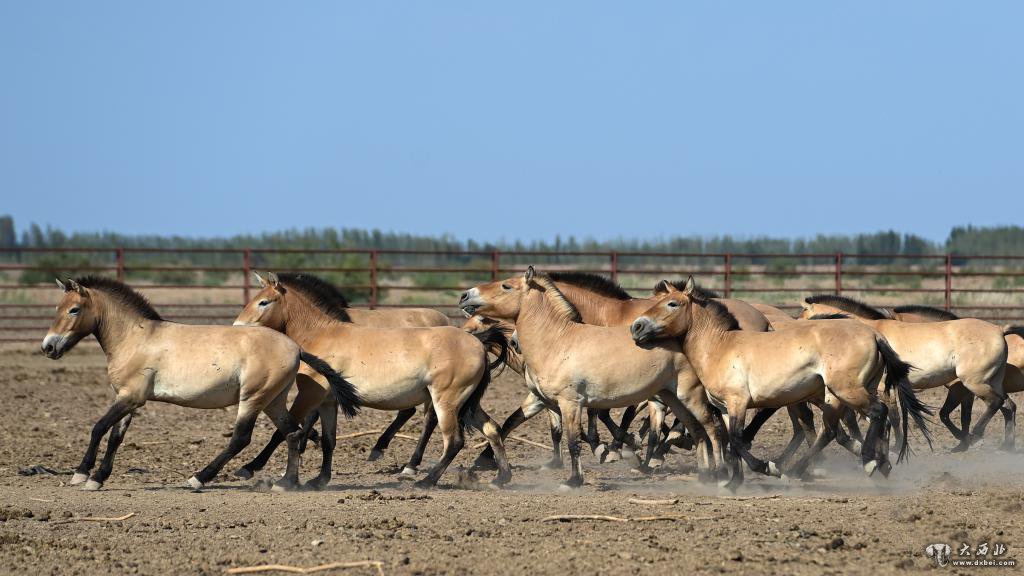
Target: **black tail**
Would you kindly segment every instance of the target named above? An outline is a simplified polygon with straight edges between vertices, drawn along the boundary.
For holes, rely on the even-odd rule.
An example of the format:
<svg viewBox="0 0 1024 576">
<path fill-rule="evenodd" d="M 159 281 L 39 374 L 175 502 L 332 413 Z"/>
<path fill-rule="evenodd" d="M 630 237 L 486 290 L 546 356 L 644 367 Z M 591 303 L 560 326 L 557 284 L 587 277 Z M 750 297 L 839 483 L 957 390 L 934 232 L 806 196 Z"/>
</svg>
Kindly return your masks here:
<svg viewBox="0 0 1024 576">
<path fill-rule="evenodd" d="M 1003 326 L 1004 331 L 1004 335 L 1015 335 L 1019 336 L 1024 337 L 1024 326 L 1018 325 L 1012 325 L 1008 324 Z"/>
<path fill-rule="evenodd" d="M 362 405 L 362 399 L 353 385 L 346 380 L 327 363 L 313 354 L 300 350 L 300 359 L 327 379 L 343 412 L 348 418 L 357 415 Z"/>
<path fill-rule="evenodd" d="M 909 372 L 913 367 L 902 360 L 885 339 L 879 335 L 876 339 L 876 344 L 879 352 L 882 356 L 886 368 L 885 391 L 889 392 L 895 387 L 902 418 L 902 439 L 897 464 L 910 456 L 911 451 L 909 446 L 908 431 L 909 426 L 908 413 L 924 436 L 932 449 L 932 438 L 928 428 L 929 418 L 934 412 L 932 408 L 925 404 L 917 397 L 909 380 Z"/>
<path fill-rule="evenodd" d="M 494 363 L 486 365 L 480 381 L 469 397 L 459 409 L 459 424 L 460 430 L 464 431 L 471 423 L 480 407 L 480 403 L 483 396 L 492 380 L 492 369 L 503 363 L 507 356 L 507 340 L 500 329 L 493 327 L 475 335 L 484 343 L 488 350 L 495 346 L 499 347 L 498 358 Z M 485 351 L 484 356 L 485 365 L 487 362 L 487 356 Z M 495 329 L 498 336 L 493 336 Z"/>
<path fill-rule="evenodd" d="M 492 370 L 497 367 L 504 365 L 508 357 L 508 349 L 509 345 L 507 337 L 504 330 L 500 326 L 494 325 L 481 332 L 472 334 L 484 344 L 488 352 L 496 356 L 496 360 L 488 364 L 488 370 Z"/>
</svg>

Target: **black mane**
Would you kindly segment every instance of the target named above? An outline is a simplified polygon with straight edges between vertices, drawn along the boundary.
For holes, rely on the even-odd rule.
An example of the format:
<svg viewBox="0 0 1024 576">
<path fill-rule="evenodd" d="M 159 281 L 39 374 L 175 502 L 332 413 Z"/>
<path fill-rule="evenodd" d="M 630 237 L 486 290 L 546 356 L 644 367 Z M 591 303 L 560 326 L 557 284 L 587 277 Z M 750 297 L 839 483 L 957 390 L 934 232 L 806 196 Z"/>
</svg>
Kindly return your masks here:
<svg viewBox="0 0 1024 576">
<path fill-rule="evenodd" d="M 146 298 L 122 282 L 109 278 L 91 275 L 74 279 L 82 287 L 101 291 L 113 297 L 118 301 L 136 312 L 146 319 L 162 321 L 163 319 Z"/>
<path fill-rule="evenodd" d="M 1018 325 L 1008 325 L 1004 327 L 1004 335 L 1016 335 L 1024 338 L 1024 326 Z"/>
<path fill-rule="evenodd" d="M 904 305 L 893 308 L 894 312 L 899 313 L 909 313 L 916 314 L 940 321 L 948 321 L 960 319 L 959 316 L 951 312 L 938 308 L 920 305 Z"/>
<path fill-rule="evenodd" d="M 864 303 L 851 298 L 835 295 L 815 295 L 804 299 L 807 304 L 822 304 L 838 308 L 862 318 L 872 320 L 878 320 L 889 319 L 886 315 L 879 310 Z"/>
<path fill-rule="evenodd" d="M 555 271 L 546 273 L 552 281 L 573 285 L 612 298 L 620 300 L 630 300 L 634 298 L 624 289 L 620 285 L 605 277 L 600 275 L 588 273 L 572 271 Z"/>
<path fill-rule="evenodd" d="M 825 320 L 844 319 L 848 319 L 851 317 L 847 314 L 843 313 L 831 313 L 827 314 L 816 314 L 809 318 L 809 320 Z"/>
<path fill-rule="evenodd" d="M 706 300 L 717 298 L 721 298 L 721 296 L 718 292 L 702 287 L 699 285 L 695 284 L 692 295 L 698 298 Z M 688 280 L 679 280 L 671 282 L 672 286 L 678 290 L 683 291 Z"/>
<path fill-rule="evenodd" d="M 329 316 L 342 322 L 352 322 L 347 312 L 348 302 L 337 287 L 318 277 L 307 273 L 281 273 L 277 275 L 280 282 L 288 288 L 299 290 L 308 297 L 312 304 Z"/>
<path fill-rule="evenodd" d="M 738 322 L 734 315 L 722 304 L 714 300 L 706 299 L 698 304 L 707 309 L 720 320 L 726 324 L 726 331 L 741 330 Z"/>
</svg>

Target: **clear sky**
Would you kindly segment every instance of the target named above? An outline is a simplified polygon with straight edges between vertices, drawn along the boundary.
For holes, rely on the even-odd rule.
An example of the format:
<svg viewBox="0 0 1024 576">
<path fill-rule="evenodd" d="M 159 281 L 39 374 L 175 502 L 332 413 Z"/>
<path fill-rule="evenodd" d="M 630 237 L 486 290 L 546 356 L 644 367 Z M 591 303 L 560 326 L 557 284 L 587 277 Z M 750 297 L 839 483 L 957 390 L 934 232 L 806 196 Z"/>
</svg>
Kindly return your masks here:
<svg viewBox="0 0 1024 576">
<path fill-rule="evenodd" d="M 798 236 L 896 229 L 942 240 L 953 224 L 1020 224 L 1024 190 L 1024 1 L 605 2 L 552 2 L 2 2 L 0 10 L 0 212 L 13 214 L 20 228 L 32 221 L 75 230 L 216 235 L 311 226 L 363 227 L 491 240 L 550 238 L 557 233 L 600 238 L 730 234 Z"/>
</svg>

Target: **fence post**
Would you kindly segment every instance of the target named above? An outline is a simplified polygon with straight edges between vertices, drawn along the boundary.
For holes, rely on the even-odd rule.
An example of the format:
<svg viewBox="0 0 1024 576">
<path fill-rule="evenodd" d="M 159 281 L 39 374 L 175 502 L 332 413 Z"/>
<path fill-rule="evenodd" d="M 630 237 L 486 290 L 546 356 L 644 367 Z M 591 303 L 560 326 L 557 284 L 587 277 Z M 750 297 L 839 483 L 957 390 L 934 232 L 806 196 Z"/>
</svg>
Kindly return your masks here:
<svg viewBox="0 0 1024 576">
<path fill-rule="evenodd" d="M 725 283 L 724 294 L 726 298 L 731 298 L 732 290 L 732 253 L 726 253 L 725 258 Z"/>
<path fill-rule="evenodd" d="M 611 279 L 614 282 L 618 282 L 618 251 L 613 250 L 610 255 Z"/>
<path fill-rule="evenodd" d="M 370 278 L 371 284 L 370 305 L 370 309 L 375 309 L 377 305 L 378 295 L 378 250 L 375 249 L 370 251 Z"/>
<path fill-rule="evenodd" d="M 843 255 L 840 251 L 835 254 L 835 295 L 842 295 L 842 267 Z"/>
<path fill-rule="evenodd" d="M 947 252 L 945 262 L 945 310 L 950 311 L 952 307 L 951 303 L 952 281 L 952 255 Z"/>
<path fill-rule="evenodd" d="M 116 248 L 116 270 L 117 280 L 123 282 L 125 281 L 125 269 L 124 252 L 124 248 Z"/>
<path fill-rule="evenodd" d="M 251 278 L 252 274 L 251 265 L 251 249 L 247 248 L 243 252 L 243 299 L 244 297 L 243 306 L 244 306 L 249 302 L 250 298 Z"/>
<path fill-rule="evenodd" d="M 491 281 L 493 282 L 498 280 L 499 266 L 499 250 L 492 250 L 491 255 Z"/>
</svg>

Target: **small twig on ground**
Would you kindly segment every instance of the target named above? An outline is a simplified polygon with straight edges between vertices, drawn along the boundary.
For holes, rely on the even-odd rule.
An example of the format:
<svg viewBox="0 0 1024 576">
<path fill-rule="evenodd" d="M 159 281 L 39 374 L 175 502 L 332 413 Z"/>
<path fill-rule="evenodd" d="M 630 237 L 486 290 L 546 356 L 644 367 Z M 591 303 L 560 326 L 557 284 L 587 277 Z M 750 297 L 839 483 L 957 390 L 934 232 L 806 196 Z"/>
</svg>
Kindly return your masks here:
<svg viewBox="0 0 1024 576">
<path fill-rule="evenodd" d="M 544 449 L 550 449 L 551 447 L 528 439 L 524 437 L 515 435 L 511 435 L 507 437 L 529 445 Z M 474 446 L 475 449 L 479 449 L 488 446 L 488 441 L 485 440 L 481 442 Z"/>
<path fill-rule="evenodd" d="M 668 499 L 660 499 L 662 500 L 654 499 L 629 498 L 628 502 L 633 504 L 652 505 L 673 505 L 679 502 L 678 498 Z"/>
<path fill-rule="evenodd" d="M 376 429 L 378 430 L 367 430 L 345 434 L 337 436 L 337 440 L 355 438 L 368 435 L 379 434 L 383 432 L 383 430 Z"/>
<path fill-rule="evenodd" d="M 306 568 L 294 566 L 277 564 L 232 568 L 226 569 L 226 574 L 248 574 L 264 572 L 285 572 L 301 574 L 307 574 L 331 570 L 364 567 L 374 567 L 379 575 L 383 576 L 383 562 L 379 561 L 358 561 L 356 562 L 338 562 L 320 565 Z"/>
<path fill-rule="evenodd" d="M 56 500 L 38 498 L 30 497 L 29 500 L 39 502 L 48 503 L 52 503 Z"/>
<path fill-rule="evenodd" d="M 679 514 L 677 515 L 647 516 L 630 518 L 602 515 L 555 515 L 546 517 L 542 519 L 543 522 L 585 520 L 595 520 L 615 522 L 647 522 L 651 521 L 676 520 L 705 521 L 718 519 L 720 517 L 714 516 L 708 516 L 696 517 Z"/>
<path fill-rule="evenodd" d="M 74 517 L 64 520 L 53 522 L 56 524 L 62 524 L 80 521 L 103 522 L 114 522 L 126 520 L 136 515 L 135 511 L 119 517 Z"/>
<path fill-rule="evenodd" d="M 396 438 L 400 438 L 413 441 L 417 441 L 420 439 L 419 438 L 412 436 L 404 434 L 399 433 L 394 436 Z"/>
</svg>

